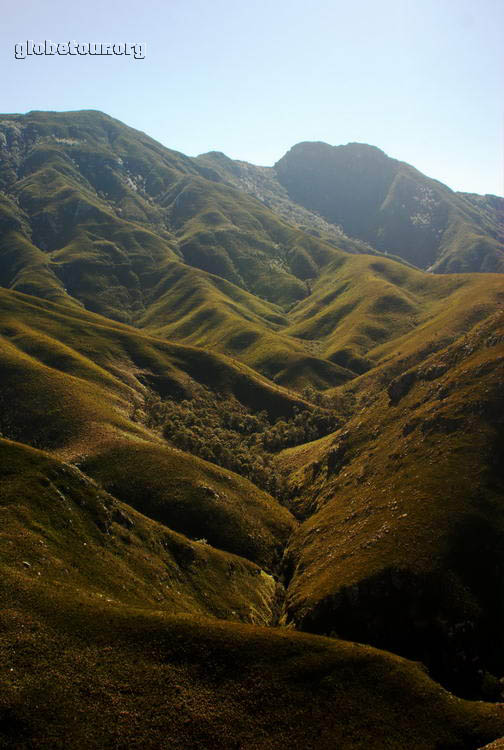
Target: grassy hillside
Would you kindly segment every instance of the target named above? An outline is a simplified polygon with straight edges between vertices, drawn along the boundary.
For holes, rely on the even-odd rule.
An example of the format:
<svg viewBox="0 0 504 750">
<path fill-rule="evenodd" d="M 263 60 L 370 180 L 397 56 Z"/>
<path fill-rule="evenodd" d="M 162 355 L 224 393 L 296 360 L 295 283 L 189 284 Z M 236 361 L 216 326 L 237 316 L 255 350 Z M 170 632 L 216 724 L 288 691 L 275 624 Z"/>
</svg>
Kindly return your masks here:
<svg viewBox="0 0 504 750">
<path fill-rule="evenodd" d="M 3 368 L 5 372 L 5 387 L 10 389 L 4 403 L 13 413 L 14 422 L 21 420 L 21 409 L 16 410 L 14 399 L 19 398 L 20 404 L 29 398 L 30 389 L 42 412 L 51 403 L 63 412 L 66 402 L 57 400 L 58 384 L 63 383 L 72 391 L 78 403 L 78 394 L 90 393 L 85 408 L 92 409 L 91 387 L 96 389 L 96 409 L 103 412 L 103 421 L 109 418 L 110 407 L 117 402 L 113 425 L 119 424 L 122 414 L 130 416 L 135 431 L 141 430 L 142 407 L 149 388 L 164 396 L 171 395 L 180 398 L 190 393 L 194 384 L 203 384 L 223 394 L 232 394 L 245 405 L 256 410 L 265 409 L 274 417 L 290 414 L 296 405 L 301 406 L 305 403 L 299 395 L 272 383 L 246 366 L 222 356 L 199 348 L 178 345 L 92 314 L 51 303 L 26 295 L 0 290 L 0 302 Z M 68 418 L 70 422 L 79 420 L 80 411 L 74 407 Z M 37 388 L 47 390 L 46 397 L 37 399 Z M 22 371 L 24 378 L 13 375 Z"/>
<path fill-rule="evenodd" d="M 499 504 L 488 498 L 501 491 L 486 480 L 501 452 L 498 423 L 491 422 L 492 409 L 499 414 L 498 383 L 501 376 L 501 313 L 497 312 L 503 293 L 500 276 L 427 276 L 389 261 L 353 256 L 333 270 L 337 295 L 352 293 L 358 303 L 329 331 L 328 344 L 338 339 L 349 348 L 353 335 L 363 348 L 352 352 L 354 359 L 367 362 L 364 372 L 333 393 L 342 430 L 283 453 L 280 467 L 290 479 L 289 506 L 304 522 L 296 532 L 292 518 L 275 500 L 242 477 L 170 447 L 163 438 L 155 404 L 192 403 L 202 386 L 243 406 L 242 420 L 267 407 L 271 419 L 283 417 L 271 437 L 260 438 L 269 454 L 307 438 L 297 425 L 296 410 L 314 407 L 242 366 L 200 349 L 175 345 L 88 313 L 5 290 L 2 295 L 3 432 L 6 437 L 54 451 L 60 457 L 73 460 L 107 492 L 172 530 L 275 570 L 288 543 L 282 571 L 288 585 L 286 616 L 301 628 L 369 642 L 427 663 L 437 679 L 464 695 L 494 697 L 499 693 L 495 677 L 501 673 L 499 607 L 483 584 L 484 571 L 500 564 Z M 492 540 L 477 575 L 460 568 L 459 545 L 479 544 L 479 535 Z M 301 321 L 316 318 L 317 297 L 327 295 L 328 279 L 322 278 L 313 293 L 313 309 L 304 304 L 291 313 Z M 361 336 L 375 321 L 387 334 L 382 345 Z M 210 441 L 213 428 L 202 414 L 198 418 Z M 381 597 L 392 586 L 391 608 L 383 608 Z M 459 641 L 469 667 L 458 664 Z M 194 452 L 194 443 L 170 441 Z M 242 443 L 238 427 L 235 449 L 255 443 Z M 408 301 L 406 317 L 395 299 Z M 232 463 L 235 472 L 245 471 L 245 464 Z M 413 326 L 408 315 L 414 304 L 416 315 Z M 338 529 L 350 530 L 345 544 Z M 354 288 L 367 289 L 361 301 Z M 183 413 L 167 410 L 168 420 Z M 451 642 L 453 628 L 462 634 Z M 483 645 L 491 639 L 492 654 Z M 369 619 L 375 605 L 380 613 Z"/>
<path fill-rule="evenodd" d="M 117 121 L 98 112 L 50 113 L 34 112 L 24 116 L 0 116 L 0 134 L 3 146 L 0 158 L 1 224 L 5 229 L 5 252 L 13 241 L 26 243 L 22 278 L 16 278 L 16 268 L 8 267 L 4 285 L 28 292 L 26 277 L 35 274 L 39 266 L 52 272 L 46 293 L 69 293 L 92 310 L 131 323 L 143 312 L 164 261 L 178 258 L 195 267 L 214 273 L 249 291 L 285 305 L 306 295 L 305 281 L 332 257 L 332 247 L 279 220 L 270 210 L 240 191 L 215 181 L 217 174 L 191 159 L 170 150 Z M 45 264 L 37 249 L 45 253 Z"/>
<path fill-rule="evenodd" d="M 169 447 L 150 418 L 150 404 L 162 397 L 188 398 L 203 385 L 221 398 L 230 397 L 245 411 L 269 408 L 272 418 L 291 414 L 296 407 L 310 408 L 303 400 L 217 355 L 148 338 L 137 331 L 84 312 L 76 312 L 20 294 L 5 291 L 0 295 L 1 329 L 0 370 L 2 377 L 0 427 L 3 437 L 53 451 L 57 456 L 74 461 L 101 480 L 103 487 L 148 516 L 192 538 L 204 538 L 217 547 L 240 554 L 270 569 L 278 558 L 294 521 L 272 498 L 242 477 Z"/>
<path fill-rule="evenodd" d="M 458 700 L 431 681 L 419 666 L 368 647 L 281 630 L 233 625 L 233 621 L 268 624 L 278 617 L 282 593 L 273 578 L 249 561 L 173 531 L 111 495 L 79 469 L 19 443 L 0 440 L 0 503 L 2 518 L 0 541 L 2 632 L 0 639 L 3 689 L 0 694 L 0 735 L 4 747 L 95 747 L 107 745 L 194 747 L 228 747 L 273 748 L 288 742 L 298 747 L 387 748 L 473 748 L 504 733 L 502 708 Z M 105 453 L 103 463 L 93 458 L 87 467 L 111 478 L 114 490 L 142 502 L 141 511 L 154 516 L 152 500 L 163 509 L 162 471 L 187 494 L 189 482 L 204 479 L 206 493 L 217 506 L 224 485 L 228 503 L 238 479 L 203 465 L 185 477 L 180 465 L 190 461 L 181 454 L 175 476 L 161 464 L 163 451 L 153 444 L 128 442 Z M 130 484 L 144 477 L 147 483 L 138 495 Z M 232 528 L 232 523 L 221 517 L 223 528 Z"/>
<path fill-rule="evenodd" d="M 327 156 L 310 179 L 322 181 L 328 212 L 344 169 L 350 174 L 338 210 L 349 211 L 327 221 L 295 201 L 279 172 L 235 163 L 218 153 L 190 159 L 95 111 L 0 116 L 0 745 L 8 748 L 294 748 L 473 750 L 504 734 L 504 275 L 461 273 L 433 275 L 387 256 L 348 235 L 442 270 L 498 267 L 501 202 L 497 198 L 454 194 L 377 150 L 315 146 Z M 292 177 L 301 175 L 313 157 L 313 146 L 296 147 L 281 163 Z M 311 201 L 320 199 L 320 184 L 303 183 Z"/>
<path fill-rule="evenodd" d="M 3 565 L 1 583 L 3 607 L 0 645 L 3 688 L 0 698 L 0 737 L 5 748 L 131 747 L 216 748 L 242 747 L 271 750 L 285 744 L 301 748 L 414 748 L 421 750 L 473 748 L 493 739 L 504 731 L 502 708 L 455 699 L 430 680 L 419 666 L 368 647 L 307 635 L 221 622 L 198 617 L 167 615 L 157 609 L 140 609 L 102 598 L 50 586 L 27 569 L 9 570 Z"/>
<path fill-rule="evenodd" d="M 440 276 L 430 275 L 385 259 L 374 259 L 368 256 L 348 256 L 328 266 L 315 285 L 311 295 L 293 308 L 289 316 L 291 323 L 284 333 L 317 343 L 317 355 L 359 375 L 396 354 L 404 357 L 407 351 L 417 352 L 436 337 L 448 340 L 454 338 L 474 323 L 492 313 L 501 302 L 503 286 L 500 275 L 452 275 Z"/>
<path fill-rule="evenodd" d="M 73 617 L 78 617 L 78 601 L 90 605 L 97 603 L 128 606 L 134 610 L 153 609 L 166 612 L 213 616 L 226 619 L 269 624 L 274 616 L 276 589 L 275 581 L 257 566 L 242 557 L 225 553 L 205 543 L 177 533 L 118 501 L 75 467 L 55 460 L 47 454 L 10 441 L 0 440 L 0 492 L 2 517 L 1 560 L 5 606 L 17 608 L 15 602 L 8 604 L 17 580 L 21 596 L 32 588 L 31 607 L 39 589 L 42 598 L 53 598 L 62 608 L 77 607 Z"/>
<path fill-rule="evenodd" d="M 191 159 L 163 147 L 148 137 L 99 112 L 86 112 L 0 116 L 3 147 L 0 154 L 0 282 L 2 286 L 77 308 L 81 306 L 113 319 L 149 329 L 153 333 L 187 344 L 210 347 L 242 361 L 280 384 L 302 388 L 312 383 L 323 388 L 340 385 L 367 366 L 365 351 L 374 340 L 387 339 L 382 323 L 371 321 L 365 334 L 352 333 L 353 340 L 340 343 L 334 322 L 347 313 L 357 294 L 364 301 L 356 274 L 347 300 L 334 286 L 339 266 L 348 261 L 348 253 L 377 252 L 368 245 L 354 243 L 342 233 L 315 232 L 312 225 L 283 221 L 265 205 L 266 195 L 250 189 L 262 202 L 244 192 L 243 168 L 217 155 Z M 464 204 L 464 222 L 479 221 L 479 229 L 497 242 L 500 208 L 499 199 L 483 201 L 469 195 L 455 198 Z M 399 164 L 371 149 L 373 168 L 382 181 L 385 164 L 391 175 Z M 463 264 L 453 244 L 445 250 L 446 270 L 470 270 L 474 263 Z M 451 223 L 442 238 L 457 237 L 474 255 L 469 235 L 459 222 Z M 393 300 L 402 306 L 384 324 L 405 328 L 410 299 Z M 406 234 L 389 251 L 414 250 L 416 243 Z M 359 199 L 359 216 L 371 217 L 371 208 Z M 353 148 L 343 160 L 348 167 L 359 154 Z M 293 149 L 289 158 L 304 155 L 303 149 Z M 334 167 L 330 158 L 324 168 L 330 176 Z M 390 265 L 384 275 L 401 274 Z M 275 195 L 274 185 L 266 181 L 270 195 Z M 369 203 L 375 200 L 370 181 Z M 332 330 L 333 346 L 325 339 Z M 355 338 L 368 339 L 355 347 Z M 317 167 L 317 179 L 326 173 Z"/>
<path fill-rule="evenodd" d="M 0 285 L 76 308 L 81 307 L 109 318 L 142 327 L 184 343 L 217 347 L 221 352 L 238 358 L 282 384 L 304 386 L 314 377 L 322 387 L 338 385 L 346 376 L 337 366 L 319 360 L 299 342 L 281 336 L 280 330 L 286 323 L 284 310 L 309 294 L 311 281 L 329 261 L 340 255 L 334 247 L 280 220 L 274 213 L 242 191 L 222 183 L 215 171 L 164 147 L 142 134 L 99 112 L 50 113 L 34 112 L 24 116 L 0 116 L 0 262 Z"/>
<path fill-rule="evenodd" d="M 81 463 L 82 470 L 99 481 L 100 485 L 129 505 L 174 530 L 196 539 L 203 538 L 215 547 L 240 555 L 269 569 L 278 562 L 287 539 L 294 528 L 295 524 L 289 512 L 273 501 L 271 497 L 237 475 L 170 447 L 143 443 L 132 446 L 130 442 L 116 444 Z"/>
<path fill-rule="evenodd" d="M 354 413 L 342 430 L 315 443 L 283 452 L 282 463 L 289 473 L 300 517 L 308 517 L 291 539 L 285 567 L 290 578 L 287 613 L 301 628 L 372 643 L 424 662 L 439 681 L 466 695 L 498 696 L 501 688 L 493 676 L 502 675 L 504 652 L 500 635 L 503 621 L 502 554 L 504 537 L 502 455 L 504 348 L 504 319 L 502 310 L 472 325 L 454 342 L 444 339 L 438 323 L 435 341 L 425 339 L 425 349 L 388 357 L 384 364 L 352 382 L 346 396 L 354 401 Z"/>
</svg>

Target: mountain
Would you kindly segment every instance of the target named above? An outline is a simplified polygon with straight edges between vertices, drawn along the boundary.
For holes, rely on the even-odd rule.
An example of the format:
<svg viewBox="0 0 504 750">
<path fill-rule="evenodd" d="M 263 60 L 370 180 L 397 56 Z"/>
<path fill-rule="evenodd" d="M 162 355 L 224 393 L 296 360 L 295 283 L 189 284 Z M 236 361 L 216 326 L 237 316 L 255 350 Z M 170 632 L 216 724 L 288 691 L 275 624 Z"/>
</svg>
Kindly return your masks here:
<svg viewBox="0 0 504 750">
<path fill-rule="evenodd" d="M 312 235 L 348 252 L 372 254 L 381 254 L 369 244 L 346 235 L 340 226 L 327 221 L 318 213 L 307 208 L 291 199 L 287 191 L 280 182 L 274 168 L 256 166 L 246 162 L 231 159 L 221 152 L 208 152 L 197 157 L 197 162 L 210 170 L 208 174 L 236 187 L 260 200 L 264 205 L 285 220 Z"/>
<path fill-rule="evenodd" d="M 210 154 L 192 160 L 99 112 L 0 115 L 0 517 L 0 651 L 1 655 L 0 744 L 8 748 L 125 747 L 300 748 L 477 748 L 503 735 L 504 614 L 501 570 L 504 564 L 503 466 L 504 276 L 497 273 L 429 273 L 383 253 L 295 201 L 280 183 L 279 173 Z M 500 199 L 455 195 L 492 227 L 499 219 Z M 374 224 L 363 203 L 361 223 Z"/>
<path fill-rule="evenodd" d="M 215 344 L 222 352 L 238 357 L 285 383 L 299 381 L 298 370 L 316 373 L 323 385 L 335 385 L 347 376 L 340 368 L 314 357 L 302 342 L 284 338 L 280 330 L 286 323 L 283 311 L 308 295 L 308 280 L 317 276 L 320 268 L 339 254 L 334 248 L 290 226 L 242 192 L 201 176 L 209 170 L 200 168 L 195 161 L 160 146 L 147 137 L 99 113 L 88 112 L 63 114 L 37 113 L 0 119 L 0 131 L 4 137 L 0 168 L 2 190 L 0 210 L 2 272 L 0 281 L 4 287 L 68 304 L 82 306 L 116 320 L 142 326 L 187 343 Z M 170 303 L 165 305 L 166 290 L 170 290 Z"/>
<path fill-rule="evenodd" d="M 319 142 L 298 143 L 274 165 L 275 175 L 291 199 L 310 210 L 318 212 L 326 221 L 341 225 L 344 231 L 371 244 L 379 250 L 394 253 L 421 268 L 439 272 L 502 272 L 504 268 L 504 199 L 491 195 L 481 196 L 454 192 L 442 183 L 427 177 L 408 164 L 392 159 L 376 147 L 355 143 L 335 147 Z"/>
<path fill-rule="evenodd" d="M 4 118 L 0 126 L 4 144 L 2 150 L 2 227 L 18 241 L 17 264 L 9 268 L 4 285 L 13 284 L 20 291 L 30 291 L 30 268 L 41 265 L 47 278 L 44 294 L 75 296 L 96 310 L 134 323 L 150 301 L 147 293 L 162 280 L 163 265 L 168 261 L 180 261 L 218 276 L 250 292 L 282 304 L 292 303 L 306 295 L 304 280 L 316 274 L 317 268 L 331 256 L 331 248 L 278 220 L 275 215 L 242 193 L 205 177 L 215 175 L 196 161 L 164 148 L 147 137 L 104 115 L 91 112 L 65 114 L 38 113 Z M 87 267 L 98 266 L 94 276 L 106 274 L 106 263 L 115 267 L 113 278 L 87 278 L 88 286 L 83 283 L 81 265 L 85 262 Z M 79 289 L 75 289 L 75 277 L 79 279 Z M 45 255 L 36 254 L 34 246 Z"/>
</svg>

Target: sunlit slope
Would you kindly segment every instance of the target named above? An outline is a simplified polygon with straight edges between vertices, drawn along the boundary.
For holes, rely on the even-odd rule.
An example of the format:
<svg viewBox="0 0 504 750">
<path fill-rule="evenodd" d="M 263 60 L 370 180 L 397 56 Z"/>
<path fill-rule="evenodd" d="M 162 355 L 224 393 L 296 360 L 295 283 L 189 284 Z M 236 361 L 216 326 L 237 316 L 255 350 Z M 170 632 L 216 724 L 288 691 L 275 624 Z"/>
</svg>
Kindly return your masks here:
<svg viewBox="0 0 504 750">
<path fill-rule="evenodd" d="M 36 113 L 0 119 L 0 189 L 0 284 L 6 288 L 96 312 L 114 320 L 149 328 L 155 333 L 184 343 L 215 347 L 218 351 L 238 358 L 281 384 L 302 387 L 312 380 L 322 387 L 336 386 L 352 375 L 317 357 L 300 342 L 281 336 L 287 308 L 310 293 L 311 282 L 329 262 L 342 252 L 286 223 L 255 199 L 230 186 L 220 183 L 217 173 L 98 112 Z"/>
<path fill-rule="evenodd" d="M 169 447 L 149 422 L 149 404 L 153 394 L 190 397 L 193 389 L 203 384 L 219 394 L 231 395 L 252 409 L 270 408 L 272 415 L 289 414 L 295 405 L 304 405 L 295 395 L 257 376 L 247 368 L 201 350 L 179 346 L 144 336 L 134 329 L 83 312 L 75 311 L 20 294 L 3 291 L 0 295 L 2 315 L 0 355 L 1 389 L 0 431 L 4 437 L 53 451 L 59 457 L 95 466 L 98 477 L 129 504 L 154 519 L 193 538 L 204 538 L 211 544 L 245 556 L 270 569 L 277 561 L 294 523 L 291 517 L 275 500 L 242 477 Z"/>
<path fill-rule="evenodd" d="M 269 624 L 274 615 L 276 592 L 275 581 L 246 559 L 217 550 L 209 545 L 176 533 L 117 500 L 75 467 L 58 461 L 47 454 L 17 443 L 0 439 L 0 505 L 2 516 L 0 563 L 4 583 L 18 581 L 20 592 L 35 585 L 30 604 L 33 615 L 38 610 L 37 589 L 42 597 L 53 597 L 55 604 L 68 607 L 79 600 L 83 603 L 107 602 L 113 605 L 195 615 L 208 615 L 226 619 Z M 8 600 L 2 597 L 2 608 L 6 607 Z"/>
<path fill-rule="evenodd" d="M 436 276 L 410 268 L 393 261 L 363 255 L 353 256 L 346 255 L 328 266 L 314 286 L 312 294 L 296 306 L 289 315 L 292 324 L 284 330 L 284 334 L 315 342 L 317 355 L 358 374 L 365 372 L 394 356 L 421 351 L 424 346 L 433 339 L 453 339 L 468 329 L 475 322 L 489 315 L 499 307 L 504 297 L 504 283 L 500 275 L 465 274 Z"/>
<path fill-rule="evenodd" d="M 244 365 L 205 350 L 169 343 L 131 328 L 83 311 L 70 309 L 21 294 L 0 290 L 0 307 L 1 319 L 4 420 L 10 420 L 4 431 L 19 430 L 7 436 L 27 440 L 27 434 L 20 432 L 26 428 L 31 435 L 30 442 L 39 441 L 40 447 L 48 447 L 42 436 L 44 424 L 39 437 L 36 426 L 23 423 L 23 412 L 30 420 L 39 410 L 42 422 L 44 413 L 56 418 L 60 415 L 64 432 L 55 442 L 59 445 L 67 444 L 71 435 L 79 433 L 79 422 L 109 424 L 115 429 L 128 429 L 130 434 L 143 434 L 142 410 L 148 389 L 163 395 L 184 396 L 197 382 L 223 393 L 234 394 L 239 401 L 252 408 L 269 410 L 273 416 L 290 413 L 294 405 L 303 403 L 301 399 L 291 392 L 273 384 Z M 48 429 L 52 419 L 46 419 Z"/>
<path fill-rule="evenodd" d="M 458 282 L 437 283 L 402 264 L 374 256 L 347 254 L 344 234 L 341 250 L 281 219 L 264 204 L 232 184 L 208 160 L 192 159 L 165 148 L 146 136 L 99 112 L 35 113 L 0 117 L 0 182 L 0 284 L 75 308 L 82 307 L 181 343 L 207 347 L 236 358 L 280 384 L 298 388 L 311 384 L 321 388 L 336 387 L 375 364 L 374 348 L 396 338 L 434 314 L 436 305 L 455 289 Z M 481 227 L 498 223 L 500 204 L 483 204 L 473 196 L 466 196 L 471 215 L 481 213 Z"/>
<path fill-rule="evenodd" d="M 162 280 L 155 289 L 156 300 L 138 321 L 138 325 L 148 331 L 167 339 L 224 353 L 241 361 L 282 385 L 301 388 L 309 383 L 325 388 L 338 385 L 353 377 L 353 372 L 314 353 L 312 342 L 283 332 L 289 324 L 289 319 L 280 306 L 262 300 L 219 277 L 176 262 L 164 266 Z"/>
<path fill-rule="evenodd" d="M 4 286 L 54 299 L 57 294 L 70 296 L 82 302 L 90 309 L 130 323 L 142 308 L 142 274 L 168 257 L 176 257 L 170 235 L 157 211 L 138 191 L 135 181 L 144 179 L 138 172 L 147 171 L 151 183 L 167 184 L 183 171 L 192 169 L 189 159 L 156 145 L 154 141 L 99 113 L 83 112 L 77 114 L 35 113 L 25 116 L 2 117 L 0 129 L 3 140 L 0 167 L 2 188 L 11 206 L 10 221 L 2 238 L 2 265 L 5 269 Z M 14 243 L 23 249 L 22 265 L 18 252 L 13 259 L 11 249 Z"/>
<path fill-rule="evenodd" d="M 187 263 L 220 276 L 255 294 L 285 305 L 304 297 L 307 292 L 305 280 L 317 275 L 320 268 L 338 253 L 334 248 L 284 222 L 258 201 L 229 186 L 190 176 L 186 176 L 159 200 L 166 209 L 183 258 Z"/>
<path fill-rule="evenodd" d="M 188 264 L 217 275 L 253 293 L 287 306 L 307 294 L 306 280 L 315 276 L 337 251 L 329 245 L 286 223 L 256 200 L 240 190 L 220 183 L 216 172 L 183 155 L 167 149 L 146 136 L 97 111 L 63 113 L 32 112 L 27 115 L 0 116 L 0 187 L 3 193 L 0 203 L 0 227 L 2 231 L 2 284 L 7 287 L 53 299 L 70 296 L 91 310 L 131 324 L 151 305 L 153 288 L 162 280 L 158 273 L 164 262 L 178 258 Z"/>
<path fill-rule="evenodd" d="M 214 546 L 243 556 L 269 569 L 279 562 L 286 542 L 295 527 L 294 520 L 289 512 L 250 482 L 237 475 L 177 450 L 158 444 L 118 442 L 83 461 L 81 468 L 122 501 L 171 528 L 196 539 L 203 538 Z"/>
<path fill-rule="evenodd" d="M 174 262 L 164 267 L 165 279 L 157 289 L 159 299 L 138 323 L 158 335 L 193 345 L 207 346 L 237 358 L 282 384 L 299 388 L 309 384 L 321 387 L 340 385 L 379 364 L 396 350 L 420 350 L 428 339 L 436 334 L 453 339 L 473 323 L 494 311 L 504 290 L 501 275 L 431 275 L 392 260 L 363 255 L 341 254 L 326 266 L 311 286 L 311 293 L 287 312 L 247 293 L 219 278 Z"/>
<path fill-rule="evenodd" d="M 499 685 L 490 675 L 501 675 L 504 663 L 502 566 L 504 562 L 503 447 L 504 314 L 502 310 L 471 320 L 471 310 L 466 300 L 466 332 L 452 333 L 462 320 L 447 306 L 444 330 L 433 325 L 423 343 L 405 337 L 400 352 L 389 352 L 388 361 L 345 387 L 354 411 L 344 428 L 332 436 L 282 453 L 282 463 L 290 475 L 299 515 L 309 517 L 291 539 L 286 565 L 290 580 L 287 611 L 301 628 L 366 641 L 423 661 L 440 681 L 463 694 L 499 695 Z"/>
<path fill-rule="evenodd" d="M 258 298 L 217 276 L 191 268 L 177 261 L 171 261 L 163 265 L 153 292 L 154 300 L 136 323 L 149 333 L 191 346 L 206 347 L 237 359 L 282 385 L 301 388 L 309 384 L 324 388 L 339 385 L 377 365 L 400 345 L 401 351 L 421 349 L 423 341 L 438 335 L 454 337 L 467 328 L 465 322 L 483 317 L 494 310 L 502 292 L 501 276 L 435 276 L 417 271 L 390 260 L 341 253 L 338 259 L 329 264 L 313 287 L 311 294 L 286 314 L 277 306 Z M 152 358 L 155 370 L 157 355 L 150 355 L 148 344 L 131 343 L 122 351 L 116 350 L 109 358 L 128 363 L 133 359 L 138 367 L 148 366 Z M 89 356 L 95 348 L 98 363 L 101 357 L 100 348 L 81 324 L 77 338 Z M 75 316 L 79 308 L 72 304 Z M 210 356 L 201 352 L 202 359 Z"/>
</svg>

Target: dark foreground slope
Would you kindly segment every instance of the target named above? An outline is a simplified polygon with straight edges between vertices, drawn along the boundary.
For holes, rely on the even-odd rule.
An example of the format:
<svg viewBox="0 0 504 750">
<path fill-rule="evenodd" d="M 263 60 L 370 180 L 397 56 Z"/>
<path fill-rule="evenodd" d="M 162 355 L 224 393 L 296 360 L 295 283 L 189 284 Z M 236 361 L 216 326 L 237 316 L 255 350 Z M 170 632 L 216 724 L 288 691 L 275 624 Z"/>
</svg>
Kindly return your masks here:
<svg viewBox="0 0 504 750">
<path fill-rule="evenodd" d="M 5 636 L 2 645 L 14 642 L 18 649 L 13 657 L 7 650 L 9 669 L 2 701 L 2 740 L 6 748 L 87 748 L 110 747 L 199 749 L 240 747 L 246 750 L 271 750 L 287 745 L 296 748 L 393 749 L 475 748 L 503 732 L 502 710 L 498 707 L 456 700 L 429 680 L 417 665 L 369 648 L 311 636 L 149 613 L 76 602 L 52 615 L 55 602 L 52 596 L 40 613 L 27 615 L 19 608 L 4 617 Z M 41 666 L 33 652 L 42 647 L 45 657 L 43 678 L 31 676 Z M 24 625 L 25 635 L 12 639 L 12 632 Z M 72 617 L 76 607 L 80 611 L 78 624 Z"/>
<path fill-rule="evenodd" d="M 172 747 L 177 748 L 276 748 L 287 744 L 300 748 L 474 748 L 504 733 L 502 707 L 458 700 L 432 682 L 418 665 L 370 648 L 329 639 L 227 622 L 214 618 L 261 618 L 271 599 L 271 587 L 250 563 L 189 542 L 116 502 L 71 468 L 37 451 L 4 441 L 0 455 L 0 510 L 3 520 L 0 535 L 0 590 L 2 606 L 0 617 L 0 744 L 6 748 Z"/>
</svg>

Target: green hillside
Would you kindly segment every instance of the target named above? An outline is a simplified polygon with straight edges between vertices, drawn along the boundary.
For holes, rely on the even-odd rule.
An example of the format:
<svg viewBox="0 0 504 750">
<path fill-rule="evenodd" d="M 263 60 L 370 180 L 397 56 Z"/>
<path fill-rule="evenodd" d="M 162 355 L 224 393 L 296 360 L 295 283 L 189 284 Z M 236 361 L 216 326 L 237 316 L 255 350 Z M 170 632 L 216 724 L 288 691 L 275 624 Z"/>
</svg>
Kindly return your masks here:
<svg viewBox="0 0 504 750">
<path fill-rule="evenodd" d="M 503 442 L 504 317 L 502 310 L 475 324 L 454 342 L 441 336 L 439 328 L 423 350 L 392 356 L 350 385 L 346 395 L 354 399 L 354 414 L 339 432 L 312 444 L 286 450 L 281 458 L 295 488 L 297 515 L 306 519 L 291 540 L 285 563 L 289 581 L 287 612 L 302 629 L 364 641 L 422 661 L 442 683 L 466 695 L 499 696 L 504 654 L 500 634 L 503 624 L 501 554 L 504 537 L 502 456 Z"/>
<path fill-rule="evenodd" d="M 456 193 L 370 147 L 300 144 L 273 169 L 233 162 L 220 153 L 187 158 L 100 112 L 0 115 L 0 746 L 8 748 L 241 748 L 474 750 L 504 735 L 504 589 L 504 462 L 504 275 L 460 272 L 500 269 L 500 198 Z M 421 200 L 414 223 L 404 217 Z M 429 273 L 418 266 L 458 273 Z"/>
</svg>

